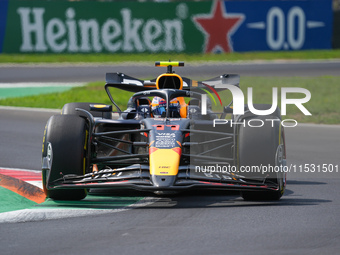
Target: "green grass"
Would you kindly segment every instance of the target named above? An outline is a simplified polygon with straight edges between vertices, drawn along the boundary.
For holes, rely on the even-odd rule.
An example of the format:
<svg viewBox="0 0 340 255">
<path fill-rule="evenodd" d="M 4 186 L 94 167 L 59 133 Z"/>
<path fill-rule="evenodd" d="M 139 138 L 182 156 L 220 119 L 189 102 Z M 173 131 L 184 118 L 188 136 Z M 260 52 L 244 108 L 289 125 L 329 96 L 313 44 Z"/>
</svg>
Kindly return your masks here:
<svg viewBox="0 0 340 255">
<path fill-rule="evenodd" d="M 308 51 L 255 52 L 214 54 L 195 54 L 191 55 L 187 54 L 0 54 L 0 63 L 94 63 L 153 62 L 156 60 L 167 60 L 171 57 L 172 60 L 178 60 L 188 62 L 224 61 L 275 60 L 291 60 L 336 59 L 340 59 L 340 50 L 312 50 Z M 299 87 L 309 89 L 312 95 L 312 99 L 304 105 L 312 114 L 312 116 L 304 116 L 296 106 L 287 106 L 288 115 L 283 117 L 296 119 L 300 122 L 308 122 L 330 124 L 340 124 L 340 106 L 339 102 L 340 86 L 340 77 L 320 77 L 316 78 L 292 77 L 241 77 L 241 87 L 246 95 L 246 87 L 253 87 L 255 103 L 271 103 L 272 87 L 278 87 L 280 92 L 280 87 Z M 11 98 L 0 100 L 0 105 L 62 109 L 63 105 L 69 102 L 97 102 L 111 104 L 104 90 L 104 82 L 90 83 L 87 87 L 74 88 L 65 92 L 46 94 L 43 96 L 30 96 L 18 98 Z M 132 94 L 121 90 L 113 90 L 113 94 L 116 101 L 121 108 L 125 110 L 127 101 Z M 290 95 L 298 98 L 300 95 Z M 231 96 L 226 93 L 226 97 Z M 223 101 L 229 101 L 224 98 Z"/>
<path fill-rule="evenodd" d="M 110 100 L 107 95 L 104 88 L 104 82 L 93 82 L 84 87 L 76 87 L 64 92 L 44 94 L 45 95 L 38 95 L 16 98 L 9 98 L 0 100 L 0 105 L 12 106 L 31 107 L 40 108 L 61 109 L 64 104 L 71 102 L 92 102 L 110 104 Z M 113 89 L 112 93 L 116 101 L 120 106 L 125 106 L 126 108 L 127 101 L 132 93 L 117 89 Z"/>
<path fill-rule="evenodd" d="M 195 62 L 212 61 L 238 61 L 261 60 L 271 60 L 284 59 L 288 60 L 303 59 L 309 60 L 316 59 L 340 59 L 340 49 L 336 50 L 319 50 L 297 51 L 262 52 L 227 53 L 219 54 L 175 54 L 171 53 L 167 54 L 164 53 L 160 54 L 0 54 L 0 63 L 81 63 L 85 62 L 90 63 L 111 63 L 152 61 L 151 62 L 160 60 L 162 61 L 170 59 L 177 61 Z"/>
<path fill-rule="evenodd" d="M 340 124 L 340 102 L 339 98 L 340 90 L 340 77 L 325 76 L 321 77 L 314 77 L 310 78 L 306 77 L 241 77 L 241 87 L 245 95 L 246 101 L 247 87 L 253 87 L 253 103 L 267 103 L 271 104 L 272 100 L 272 87 L 278 87 L 279 95 L 280 100 L 280 87 L 298 87 L 308 89 L 311 93 L 312 97 L 310 101 L 304 105 L 312 114 L 312 116 L 304 116 L 302 112 L 294 105 L 288 105 L 287 110 L 287 116 L 283 116 L 284 119 L 295 119 L 299 122 L 331 124 Z M 71 102 L 96 102 L 100 103 L 111 104 L 109 99 L 104 89 L 104 82 L 95 82 L 83 87 L 78 87 L 64 92 L 33 96 L 15 98 L 11 98 L 0 100 L 0 105 L 30 107 L 61 109 L 64 104 Z M 122 109 L 126 109 L 126 105 L 128 100 L 133 93 L 128 92 L 116 89 L 112 89 L 112 94 L 117 103 Z M 230 93 L 227 92 L 221 95 L 223 103 L 227 103 L 230 99 Z M 300 94 L 290 94 L 288 98 L 300 98 L 305 95 Z M 281 107 L 279 99 L 279 106 Z"/>
</svg>

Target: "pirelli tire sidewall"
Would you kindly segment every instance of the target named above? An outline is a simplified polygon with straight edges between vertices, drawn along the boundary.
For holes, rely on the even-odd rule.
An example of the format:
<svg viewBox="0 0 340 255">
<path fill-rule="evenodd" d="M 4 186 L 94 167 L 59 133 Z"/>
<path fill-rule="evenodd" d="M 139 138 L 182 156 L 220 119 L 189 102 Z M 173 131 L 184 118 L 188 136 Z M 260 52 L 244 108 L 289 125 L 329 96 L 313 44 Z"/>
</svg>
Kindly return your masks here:
<svg viewBox="0 0 340 255">
<path fill-rule="evenodd" d="M 82 189 L 57 189 L 47 190 L 47 180 L 50 183 L 62 177 L 62 175 L 66 175 L 70 174 L 81 175 L 85 173 L 86 165 L 86 159 L 87 139 L 88 135 L 87 126 L 85 119 L 76 115 L 54 115 L 47 122 L 45 129 L 42 154 L 43 158 L 47 156 L 49 143 L 51 145 L 52 157 L 52 166 L 50 171 L 48 174 L 48 170 L 43 170 L 43 187 L 47 197 L 57 200 L 78 200 L 83 199 L 86 195 L 86 190 Z"/>
</svg>

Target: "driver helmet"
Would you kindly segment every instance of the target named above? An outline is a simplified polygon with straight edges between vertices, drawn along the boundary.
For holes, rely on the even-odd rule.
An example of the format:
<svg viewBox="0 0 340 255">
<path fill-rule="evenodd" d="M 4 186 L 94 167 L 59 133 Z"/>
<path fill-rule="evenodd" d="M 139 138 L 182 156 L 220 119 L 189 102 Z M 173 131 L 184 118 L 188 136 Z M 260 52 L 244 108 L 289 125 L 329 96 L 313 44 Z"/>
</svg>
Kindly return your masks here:
<svg viewBox="0 0 340 255">
<path fill-rule="evenodd" d="M 152 114 L 153 112 L 154 117 L 162 117 L 162 114 L 166 112 L 166 100 L 160 97 L 154 97 L 151 104 Z M 170 111 L 170 116 L 177 116 L 179 113 L 179 105 L 180 105 L 177 99 L 175 98 L 171 100 L 169 105 Z"/>
</svg>

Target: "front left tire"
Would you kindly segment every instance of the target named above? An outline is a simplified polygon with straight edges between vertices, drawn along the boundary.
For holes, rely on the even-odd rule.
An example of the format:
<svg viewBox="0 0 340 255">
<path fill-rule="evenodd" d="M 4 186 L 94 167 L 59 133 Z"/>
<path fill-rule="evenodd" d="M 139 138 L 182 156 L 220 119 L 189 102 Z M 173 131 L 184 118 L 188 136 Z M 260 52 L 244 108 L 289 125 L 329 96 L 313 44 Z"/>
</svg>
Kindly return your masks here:
<svg viewBox="0 0 340 255">
<path fill-rule="evenodd" d="M 86 197 L 86 189 L 49 189 L 48 187 L 56 180 L 60 178 L 64 175 L 74 174 L 75 175 L 81 175 L 85 174 L 86 164 L 87 139 L 88 135 L 87 125 L 85 119 L 75 115 L 53 115 L 48 121 L 45 128 L 43 143 L 42 157 L 50 157 L 52 161 L 51 168 L 50 170 L 43 169 L 42 173 L 43 181 L 43 188 L 47 197 L 56 200 L 80 200 Z"/>
</svg>

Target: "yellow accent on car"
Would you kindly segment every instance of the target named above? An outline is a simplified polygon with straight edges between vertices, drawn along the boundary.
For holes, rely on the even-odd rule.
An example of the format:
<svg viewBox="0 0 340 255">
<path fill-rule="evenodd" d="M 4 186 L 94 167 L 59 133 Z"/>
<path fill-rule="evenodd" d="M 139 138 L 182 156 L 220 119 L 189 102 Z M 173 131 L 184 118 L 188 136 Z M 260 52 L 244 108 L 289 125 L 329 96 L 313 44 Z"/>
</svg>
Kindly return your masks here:
<svg viewBox="0 0 340 255">
<path fill-rule="evenodd" d="M 181 155 L 172 149 L 156 149 L 151 152 L 149 156 L 150 160 L 150 174 L 153 175 L 177 175 Z"/>
<path fill-rule="evenodd" d="M 177 62 L 173 61 L 157 61 L 156 63 L 155 61 L 155 66 L 163 67 L 172 66 L 184 66 L 184 62 L 178 61 Z"/>
<path fill-rule="evenodd" d="M 87 146 L 88 138 L 89 133 L 88 130 L 86 130 L 85 135 L 84 148 L 84 150 L 87 150 Z"/>
<path fill-rule="evenodd" d="M 87 173 L 86 172 L 86 159 L 84 156 L 83 161 L 83 174 Z"/>
<path fill-rule="evenodd" d="M 100 104 L 95 104 L 97 105 L 93 105 L 93 107 L 98 108 L 104 108 L 108 105 Z"/>
</svg>

